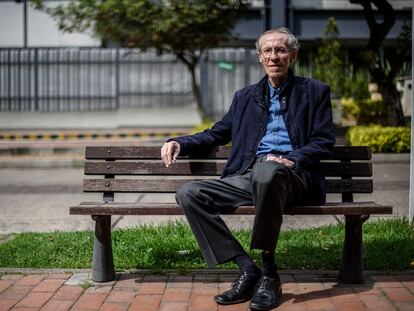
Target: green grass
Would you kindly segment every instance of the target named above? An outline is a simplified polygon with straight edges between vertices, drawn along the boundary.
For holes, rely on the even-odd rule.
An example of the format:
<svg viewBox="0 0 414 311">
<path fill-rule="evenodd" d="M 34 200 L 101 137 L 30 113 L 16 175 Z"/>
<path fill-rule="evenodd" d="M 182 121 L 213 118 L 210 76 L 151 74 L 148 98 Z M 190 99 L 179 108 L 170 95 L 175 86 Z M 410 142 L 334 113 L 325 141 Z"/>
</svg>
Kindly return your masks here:
<svg viewBox="0 0 414 311">
<path fill-rule="evenodd" d="M 150 269 L 157 271 L 164 269 L 172 269 L 183 270 L 199 268 L 206 268 L 195 240 L 188 226 L 182 223 L 173 223 L 162 226 L 141 226 L 133 229 L 113 230 L 113 248 L 115 265 L 117 269 Z M 23 233 L 0 245 L 0 267 L 31 268 L 91 268 L 93 232 L 54 232 L 52 233 Z M 338 269 L 342 252 L 342 247 L 344 231 L 343 226 L 337 225 L 304 230 L 285 231 L 280 235 L 276 256 L 279 267 L 283 269 Z M 364 225 L 364 254 L 365 268 L 369 270 L 400 270 L 413 269 L 414 253 L 414 227 L 405 219 L 392 219 L 368 223 Z M 250 238 L 250 231 L 246 230 L 233 232 L 244 247 L 248 249 Z M 235 268 L 234 264 L 229 263 L 218 266 L 222 268 Z M 259 261 L 259 252 L 255 251 L 251 255 Z"/>
</svg>

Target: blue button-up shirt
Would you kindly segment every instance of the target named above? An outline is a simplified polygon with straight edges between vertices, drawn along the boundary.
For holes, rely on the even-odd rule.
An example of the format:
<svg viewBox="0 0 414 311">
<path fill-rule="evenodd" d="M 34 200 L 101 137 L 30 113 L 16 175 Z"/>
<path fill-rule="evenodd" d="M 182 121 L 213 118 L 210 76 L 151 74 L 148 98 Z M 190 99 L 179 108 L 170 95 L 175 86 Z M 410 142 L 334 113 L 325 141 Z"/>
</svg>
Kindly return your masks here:
<svg viewBox="0 0 414 311">
<path fill-rule="evenodd" d="M 285 123 L 283 119 L 282 111 L 280 106 L 279 95 L 281 88 L 273 88 L 269 82 L 269 98 L 268 121 L 266 131 L 261 141 L 260 141 L 256 155 L 258 156 L 266 154 L 274 153 L 279 154 L 286 154 L 293 150 L 292 146 L 286 127 Z"/>
</svg>

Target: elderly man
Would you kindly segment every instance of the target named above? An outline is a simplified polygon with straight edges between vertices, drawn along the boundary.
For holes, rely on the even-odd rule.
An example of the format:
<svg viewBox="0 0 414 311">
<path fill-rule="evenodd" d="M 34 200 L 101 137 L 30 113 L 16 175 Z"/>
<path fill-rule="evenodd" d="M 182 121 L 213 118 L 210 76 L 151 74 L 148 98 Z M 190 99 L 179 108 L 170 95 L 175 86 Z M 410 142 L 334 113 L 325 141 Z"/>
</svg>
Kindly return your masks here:
<svg viewBox="0 0 414 311">
<path fill-rule="evenodd" d="M 196 134 L 168 139 L 161 150 L 161 158 L 167 167 L 174 163 L 178 155 L 205 152 L 217 146 L 232 142 L 232 151 L 220 180 L 205 180 L 187 183 L 176 193 L 176 200 L 182 208 L 194 233 L 208 267 L 233 260 L 241 270 L 239 275 L 230 289 L 214 297 L 217 304 L 237 304 L 251 299 L 250 306 L 251 310 L 268 310 L 278 305 L 282 291 L 274 255 L 281 226 L 284 209 L 293 204 L 321 204 L 325 202 L 324 182 L 319 163 L 320 158 L 330 153 L 335 141 L 332 119 L 329 87 L 316 80 L 294 76 L 290 66 L 297 58 L 299 47 L 297 39 L 286 27 L 267 31 L 260 36 L 256 43 L 259 60 L 267 74 L 261 81 L 237 91 L 229 110 L 212 128 Z M 219 216 L 221 212 L 252 204 L 256 207 L 250 248 L 262 250 L 260 270 L 233 235 Z"/>
</svg>

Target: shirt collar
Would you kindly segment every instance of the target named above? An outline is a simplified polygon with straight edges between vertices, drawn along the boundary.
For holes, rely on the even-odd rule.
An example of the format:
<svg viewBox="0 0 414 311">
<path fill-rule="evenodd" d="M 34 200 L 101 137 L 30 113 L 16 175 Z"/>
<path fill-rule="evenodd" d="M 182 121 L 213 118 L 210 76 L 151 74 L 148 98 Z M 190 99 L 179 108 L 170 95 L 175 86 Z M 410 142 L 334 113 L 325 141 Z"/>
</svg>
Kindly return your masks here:
<svg viewBox="0 0 414 311">
<path fill-rule="evenodd" d="M 269 91 L 270 98 L 272 98 L 279 94 L 283 85 L 281 87 L 275 88 L 270 84 L 270 81 L 268 81 Z"/>
</svg>

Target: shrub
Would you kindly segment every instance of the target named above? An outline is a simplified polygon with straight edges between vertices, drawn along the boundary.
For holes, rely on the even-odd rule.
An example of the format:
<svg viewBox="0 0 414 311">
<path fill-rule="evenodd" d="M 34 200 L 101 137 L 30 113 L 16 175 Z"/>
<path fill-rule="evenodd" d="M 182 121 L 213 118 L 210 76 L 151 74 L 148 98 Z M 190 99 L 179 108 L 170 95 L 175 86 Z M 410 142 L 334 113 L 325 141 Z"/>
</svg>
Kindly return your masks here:
<svg viewBox="0 0 414 311">
<path fill-rule="evenodd" d="M 368 126 L 355 126 L 350 128 L 347 133 L 348 142 L 353 146 L 366 145 L 370 146 L 372 152 L 381 153 L 399 153 L 410 152 L 410 127 L 385 127 L 378 125 L 370 125 Z"/>
<path fill-rule="evenodd" d="M 383 101 L 380 101 L 369 99 L 342 98 L 341 97 L 341 102 L 343 114 L 344 118 L 352 118 L 356 120 L 357 124 L 361 125 L 366 124 L 374 123 L 385 124 L 386 120 L 387 112 L 387 108 Z"/>
<path fill-rule="evenodd" d="M 347 117 L 350 116 L 357 119 L 360 113 L 360 107 L 357 103 L 357 101 L 353 98 L 341 98 L 340 102 L 341 102 L 343 114 Z"/>
<path fill-rule="evenodd" d="M 370 95 L 368 88 L 369 74 L 367 70 L 359 68 L 355 70 L 351 64 L 347 64 L 345 72 L 343 79 L 342 92 L 342 96 L 347 97 L 351 97 L 359 100 L 362 99 L 368 98 Z"/>
</svg>

